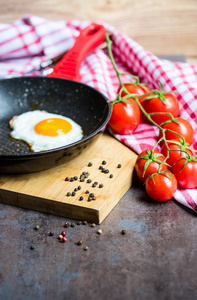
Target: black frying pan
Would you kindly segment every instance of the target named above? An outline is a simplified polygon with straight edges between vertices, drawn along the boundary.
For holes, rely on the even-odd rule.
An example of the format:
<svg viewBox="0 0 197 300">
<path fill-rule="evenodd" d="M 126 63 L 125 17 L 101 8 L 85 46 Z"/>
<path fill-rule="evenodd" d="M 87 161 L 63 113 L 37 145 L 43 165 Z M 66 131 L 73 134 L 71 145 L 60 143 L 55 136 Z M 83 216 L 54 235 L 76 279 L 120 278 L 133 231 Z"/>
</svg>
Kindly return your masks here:
<svg viewBox="0 0 197 300">
<path fill-rule="evenodd" d="M 106 97 L 98 91 L 84 84 L 71 80 L 56 78 L 54 77 L 69 77 L 76 80 L 78 75 L 79 63 L 74 65 L 76 69 L 74 75 L 65 72 L 65 65 L 66 60 L 64 59 L 55 67 L 55 71 L 48 77 L 22 77 L 0 80 L 0 173 L 26 173 L 40 171 L 53 167 L 66 162 L 77 156 L 94 142 L 102 132 L 110 117 L 111 113 L 111 106 L 107 101 Z M 10 132 L 9 121 L 14 116 L 35 109 L 43 110 L 69 117 L 78 123 L 82 127 L 84 134 L 83 139 L 67 146 L 45 151 L 33 153 L 25 142 L 16 140 L 10 137 Z M 102 32 L 103 38 L 96 36 L 97 42 L 93 41 L 93 45 L 87 45 L 85 50 L 80 57 L 81 61 L 88 51 L 91 51 L 103 42 L 105 32 Z M 94 27 L 88 30 L 89 35 L 88 39 L 93 40 L 93 36 L 100 31 L 100 27 Z M 62 63 L 64 66 L 62 76 Z M 79 46 L 84 49 L 84 44 Z M 76 41 L 81 41 L 79 37 Z"/>
</svg>

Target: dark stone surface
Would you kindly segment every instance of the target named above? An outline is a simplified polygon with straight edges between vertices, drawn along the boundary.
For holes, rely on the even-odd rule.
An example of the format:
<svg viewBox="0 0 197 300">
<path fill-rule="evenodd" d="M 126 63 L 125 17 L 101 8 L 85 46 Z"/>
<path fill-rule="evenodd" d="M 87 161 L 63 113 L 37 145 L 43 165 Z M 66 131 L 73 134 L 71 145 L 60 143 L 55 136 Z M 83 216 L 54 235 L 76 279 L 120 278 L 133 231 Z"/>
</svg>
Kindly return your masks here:
<svg viewBox="0 0 197 300">
<path fill-rule="evenodd" d="M 192 211 L 172 200 L 165 203 L 156 203 L 149 199 L 145 192 L 142 184 L 137 181 L 101 225 L 92 228 L 91 224 L 83 225 L 77 225 L 77 221 L 73 220 L 75 227 L 63 228 L 64 223 L 71 220 L 63 218 L 0 204 L 0 299 L 4 300 L 61 299 L 77 300 L 86 299 L 90 300 L 97 299 L 123 300 L 127 299 L 144 300 L 183 299 L 192 300 L 197 298 L 196 285 L 197 255 L 196 220 L 196 214 Z M 64 229 L 67 233 L 67 243 L 59 243 L 58 236 Z M 98 228 L 102 229 L 102 235 L 97 234 Z M 39 230 L 34 229 L 37 224 L 41 226 Z M 82 245 L 76 245 L 79 240 L 83 241 Z M 126 230 L 126 235 L 121 234 L 122 229 Z M 50 231 L 54 233 L 54 237 L 48 235 Z M 30 250 L 31 245 L 35 246 L 34 250 Z M 89 247 L 88 251 L 84 251 L 85 246 Z"/>
</svg>

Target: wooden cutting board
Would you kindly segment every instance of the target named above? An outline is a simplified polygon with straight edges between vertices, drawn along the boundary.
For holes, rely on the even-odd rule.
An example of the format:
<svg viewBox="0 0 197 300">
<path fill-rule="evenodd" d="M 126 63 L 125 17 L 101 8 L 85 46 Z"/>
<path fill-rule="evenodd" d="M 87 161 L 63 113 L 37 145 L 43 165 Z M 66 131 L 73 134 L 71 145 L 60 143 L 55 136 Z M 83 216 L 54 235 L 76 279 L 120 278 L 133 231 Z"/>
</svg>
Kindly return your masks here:
<svg viewBox="0 0 197 300">
<path fill-rule="evenodd" d="M 104 133 L 91 148 L 76 158 L 65 164 L 42 172 L 27 174 L 0 174 L 0 202 L 20 207 L 71 218 L 93 222 L 100 224 L 132 185 L 134 167 L 137 155 L 126 146 L 107 133 Z M 105 168 L 109 170 L 109 173 L 104 173 L 98 169 L 104 159 L 106 162 Z M 83 171 L 90 173 L 85 181 L 81 182 L 79 178 Z M 85 190 L 95 194 L 96 200 L 88 201 L 88 195 Z M 81 189 L 77 191 L 75 196 L 67 196 L 67 192 L 73 192 L 79 185 Z M 71 182 L 64 179 L 67 177 L 73 177 L 78 176 L 78 179 Z M 96 181 L 98 183 L 95 188 L 91 186 Z M 88 162 L 92 162 L 92 167 L 88 166 Z M 91 179 L 92 183 L 87 183 L 87 179 Z M 118 164 L 121 164 L 122 168 L 117 168 Z M 99 188 L 99 184 L 103 184 L 103 188 Z M 82 201 L 79 200 L 80 196 L 84 197 Z M 110 178 L 110 174 L 113 174 L 113 178 Z"/>
</svg>

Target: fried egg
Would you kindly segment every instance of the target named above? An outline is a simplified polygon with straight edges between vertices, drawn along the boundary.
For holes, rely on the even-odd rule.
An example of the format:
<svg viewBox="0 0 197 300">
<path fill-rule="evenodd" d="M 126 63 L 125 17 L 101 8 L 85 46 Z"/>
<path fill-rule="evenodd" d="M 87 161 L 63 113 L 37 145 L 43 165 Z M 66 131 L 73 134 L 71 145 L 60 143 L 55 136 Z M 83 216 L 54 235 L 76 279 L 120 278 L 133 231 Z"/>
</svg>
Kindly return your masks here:
<svg viewBox="0 0 197 300">
<path fill-rule="evenodd" d="M 18 116 L 12 118 L 10 124 L 12 131 L 10 134 L 13 138 L 25 141 L 30 147 L 33 152 L 37 152 L 41 151 L 48 150 L 60 147 L 79 141 L 83 138 L 83 132 L 81 126 L 75 122 L 71 119 L 60 115 L 38 110 L 26 112 Z"/>
</svg>

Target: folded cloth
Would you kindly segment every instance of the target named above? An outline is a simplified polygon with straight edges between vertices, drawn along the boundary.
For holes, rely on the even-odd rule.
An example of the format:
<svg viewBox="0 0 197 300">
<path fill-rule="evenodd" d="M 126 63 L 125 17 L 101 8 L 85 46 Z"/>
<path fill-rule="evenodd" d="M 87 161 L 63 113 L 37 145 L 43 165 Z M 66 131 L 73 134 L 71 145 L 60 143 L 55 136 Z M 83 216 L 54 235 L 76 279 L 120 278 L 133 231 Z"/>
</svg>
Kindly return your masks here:
<svg viewBox="0 0 197 300">
<path fill-rule="evenodd" d="M 17 20 L 12 24 L 0 24 L 0 78 L 20 76 L 40 65 L 40 63 L 61 53 L 69 49 L 73 44 L 81 29 L 89 25 L 90 21 L 61 21 L 53 22 L 36 16 L 28 15 L 21 19 Z M 172 62 L 158 58 L 130 38 L 124 35 L 108 24 L 102 23 L 106 28 L 108 32 L 112 33 L 112 49 L 117 66 L 119 71 L 137 75 L 142 83 L 146 83 L 151 88 L 155 88 L 159 89 L 159 81 L 163 84 L 165 91 L 178 90 L 177 96 L 180 106 L 180 116 L 189 121 L 193 127 L 195 135 L 192 147 L 197 149 L 197 66 L 179 62 Z M 115 100 L 119 82 L 106 50 L 97 49 L 84 60 L 81 66 L 80 75 L 80 81 L 97 89 L 103 93 L 110 100 Z M 158 138 L 159 131 L 157 127 L 149 124 L 141 123 L 133 133 L 129 135 L 118 135 L 111 131 L 115 138 L 116 138 L 128 146 L 137 153 L 147 149 L 151 149 L 155 144 Z M 183 189 L 179 188 L 174 195 L 174 199 L 197 212 L 197 189 Z M 39 74 L 36 71 L 34 75 Z"/>
</svg>

